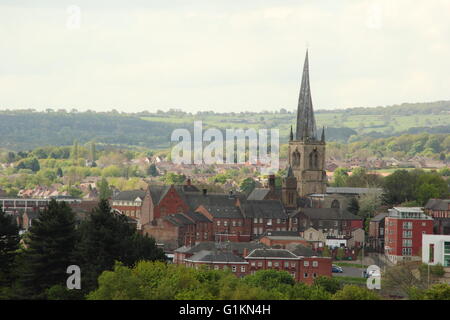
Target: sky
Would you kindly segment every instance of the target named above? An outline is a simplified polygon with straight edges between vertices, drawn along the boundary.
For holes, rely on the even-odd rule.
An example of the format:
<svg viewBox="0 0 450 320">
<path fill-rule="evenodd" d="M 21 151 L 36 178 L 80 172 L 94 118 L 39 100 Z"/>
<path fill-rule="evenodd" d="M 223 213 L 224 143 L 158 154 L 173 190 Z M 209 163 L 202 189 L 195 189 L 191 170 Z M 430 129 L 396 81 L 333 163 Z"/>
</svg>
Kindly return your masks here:
<svg viewBox="0 0 450 320">
<path fill-rule="evenodd" d="M 293 111 L 297 105 L 305 51 L 309 49 L 310 75 L 314 109 L 381 106 L 411 102 L 450 100 L 449 82 L 450 72 L 450 1 L 384 0 L 170 0 L 159 1 L 147 0 L 108 1 L 90 0 L 1 0 L 0 5 L 0 109 L 31 108 L 41 110 L 52 108 L 104 111 L 114 109 L 127 112 L 166 110 L 176 108 L 189 112 L 212 110 L 217 112 L 278 110 L 282 107 Z"/>
</svg>

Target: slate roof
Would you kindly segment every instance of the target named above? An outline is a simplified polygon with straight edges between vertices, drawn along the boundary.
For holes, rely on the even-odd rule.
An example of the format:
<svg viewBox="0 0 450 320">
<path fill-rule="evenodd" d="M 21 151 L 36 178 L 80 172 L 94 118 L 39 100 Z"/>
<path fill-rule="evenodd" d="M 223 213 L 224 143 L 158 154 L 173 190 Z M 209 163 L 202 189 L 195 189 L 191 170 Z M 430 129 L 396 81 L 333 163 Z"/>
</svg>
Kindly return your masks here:
<svg viewBox="0 0 450 320">
<path fill-rule="evenodd" d="M 254 188 L 247 198 L 247 200 L 264 200 L 267 194 L 269 193 L 270 189 L 266 188 Z"/>
<path fill-rule="evenodd" d="M 381 213 L 379 214 L 374 217 L 370 219 L 370 222 L 378 222 L 383 220 L 388 214 L 389 213 Z"/>
<path fill-rule="evenodd" d="M 177 226 L 180 226 L 191 225 L 195 223 L 182 214 L 178 213 L 174 214 L 172 214 L 164 216 L 164 219 L 172 223 Z"/>
<path fill-rule="evenodd" d="M 297 256 L 290 251 L 285 249 L 255 249 L 246 257 L 249 258 L 286 258 L 295 259 L 299 257 Z"/>
<path fill-rule="evenodd" d="M 150 194 L 152 199 L 155 204 L 158 204 L 161 198 L 163 193 L 166 193 L 170 186 L 151 185 L 149 186 Z"/>
<path fill-rule="evenodd" d="M 241 213 L 239 208 L 235 206 L 214 206 L 204 205 L 204 207 L 213 217 L 218 218 L 233 218 L 242 219 L 243 215 Z"/>
<path fill-rule="evenodd" d="M 201 193 L 195 193 L 187 192 L 188 193 L 179 194 L 188 205 L 191 210 L 194 211 L 201 205 L 207 206 L 230 207 L 235 206 L 236 199 L 243 196 L 237 195 L 231 196 L 227 194 L 207 194 L 205 195 Z"/>
<path fill-rule="evenodd" d="M 250 200 L 242 203 L 242 207 L 243 211 L 245 217 L 252 218 L 264 218 L 287 219 L 288 216 L 282 204 L 279 200 Z"/>
<path fill-rule="evenodd" d="M 207 217 L 202 214 L 197 212 L 192 212 L 190 211 L 186 213 L 183 213 L 190 218 L 195 222 L 213 222 L 207 218 Z"/>
<path fill-rule="evenodd" d="M 298 245 L 294 248 L 296 249 L 291 250 L 291 252 L 298 256 L 309 257 L 315 256 L 319 256 L 322 254 L 313 251 L 312 249 L 303 245 Z"/>
<path fill-rule="evenodd" d="M 219 262 L 230 263 L 228 262 L 237 263 L 247 263 L 243 258 L 234 254 L 230 252 L 225 252 L 201 250 L 192 256 L 184 260 L 187 260 L 185 261 L 202 262 Z"/>
<path fill-rule="evenodd" d="M 312 220 L 361 220 L 363 219 L 343 209 L 333 208 L 304 208 L 299 210 L 302 212 Z"/>
<path fill-rule="evenodd" d="M 145 196 L 146 192 L 147 191 L 141 190 L 128 190 L 126 191 L 121 191 L 120 193 L 113 197 L 113 200 L 132 201 L 139 197 L 139 198 L 143 200 Z"/>
<path fill-rule="evenodd" d="M 326 193 L 333 194 L 333 193 L 342 194 L 364 194 L 368 193 L 372 191 L 380 192 L 384 191 L 380 188 L 365 188 L 345 187 L 327 187 L 326 189 Z"/>
<path fill-rule="evenodd" d="M 440 211 L 448 211 L 449 209 L 450 199 L 431 199 L 426 203 L 425 208 L 426 209 Z"/>
<path fill-rule="evenodd" d="M 190 247 L 183 246 L 175 250 L 175 252 L 182 252 L 194 254 L 202 250 L 212 251 L 217 249 L 221 247 L 230 251 L 235 251 L 242 255 L 246 248 L 249 252 L 255 249 L 260 248 L 267 248 L 264 244 L 253 242 L 235 242 L 223 243 L 219 244 L 211 241 L 209 242 L 202 242 Z"/>
</svg>

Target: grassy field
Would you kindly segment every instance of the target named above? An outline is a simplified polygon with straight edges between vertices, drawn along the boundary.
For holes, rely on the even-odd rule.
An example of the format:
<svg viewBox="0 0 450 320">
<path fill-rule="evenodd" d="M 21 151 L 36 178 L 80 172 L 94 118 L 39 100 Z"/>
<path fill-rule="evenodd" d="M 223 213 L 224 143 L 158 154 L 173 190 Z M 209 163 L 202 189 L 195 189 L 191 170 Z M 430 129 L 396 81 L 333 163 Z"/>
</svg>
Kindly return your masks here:
<svg viewBox="0 0 450 320">
<path fill-rule="evenodd" d="M 445 125 L 450 124 L 450 114 L 427 114 L 404 116 L 393 116 L 387 117 L 383 115 L 349 115 L 345 113 L 331 112 L 327 113 L 316 113 L 317 128 L 321 128 L 322 126 L 338 128 L 346 127 L 354 130 L 361 134 L 367 134 L 372 132 L 387 133 L 393 133 L 402 132 L 415 127 L 425 127 Z M 294 125 L 296 119 L 296 115 L 292 113 L 287 114 L 271 113 L 261 113 L 256 115 L 244 115 L 237 114 L 233 116 L 216 114 L 212 115 L 190 116 L 159 116 L 143 117 L 142 119 L 147 121 L 174 124 L 179 124 L 184 127 L 192 127 L 194 121 L 202 120 L 204 128 L 214 127 L 223 129 L 228 128 L 239 128 L 243 129 L 250 128 L 258 129 L 265 128 L 276 128 L 280 130 L 280 136 L 289 135 L 290 125 Z"/>
</svg>

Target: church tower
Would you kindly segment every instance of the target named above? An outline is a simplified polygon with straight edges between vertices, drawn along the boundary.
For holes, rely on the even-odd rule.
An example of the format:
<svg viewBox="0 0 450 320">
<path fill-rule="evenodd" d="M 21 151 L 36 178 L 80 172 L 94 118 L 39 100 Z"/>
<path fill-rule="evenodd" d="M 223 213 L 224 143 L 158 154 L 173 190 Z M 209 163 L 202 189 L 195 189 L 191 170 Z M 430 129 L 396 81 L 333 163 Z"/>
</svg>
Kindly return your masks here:
<svg viewBox="0 0 450 320">
<path fill-rule="evenodd" d="M 301 197 L 316 193 L 326 193 L 326 173 L 324 169 L 325 165 L 325 134 L 323 128 L 320 140 L 318 137 L 313 109 L 309 78 L 309 69 L 308 52 L 307 50 L 304 65 L 298 105 L 296 129 L 295 135 L 291 128 L 289 147 L 289 164 L 297 181 L 297 193 Z"/>
</svg>

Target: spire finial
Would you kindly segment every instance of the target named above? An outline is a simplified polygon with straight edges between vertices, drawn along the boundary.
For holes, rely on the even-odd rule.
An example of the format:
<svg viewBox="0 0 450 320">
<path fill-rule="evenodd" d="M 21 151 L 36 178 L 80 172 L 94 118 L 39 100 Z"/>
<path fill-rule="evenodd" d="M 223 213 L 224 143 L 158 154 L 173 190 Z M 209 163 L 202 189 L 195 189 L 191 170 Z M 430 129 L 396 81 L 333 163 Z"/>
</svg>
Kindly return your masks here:
<svg viewBox="0 0 450 320">
<path fill-rule="evenodd" d="M 293 127 L 291 124 L 290 133 L 290 141 L 293 141 L 294 137 L 293 139 Z"/>
<path fill-rule="evenodd" d="M 323 126 L 322 134 L 321 137 L 321 141 L 324 142 L 325 142 L 325 126 Z"/>
</svg>

